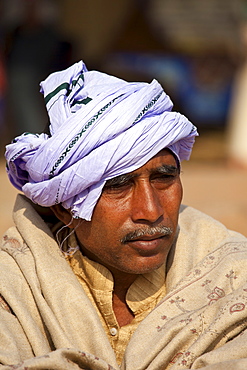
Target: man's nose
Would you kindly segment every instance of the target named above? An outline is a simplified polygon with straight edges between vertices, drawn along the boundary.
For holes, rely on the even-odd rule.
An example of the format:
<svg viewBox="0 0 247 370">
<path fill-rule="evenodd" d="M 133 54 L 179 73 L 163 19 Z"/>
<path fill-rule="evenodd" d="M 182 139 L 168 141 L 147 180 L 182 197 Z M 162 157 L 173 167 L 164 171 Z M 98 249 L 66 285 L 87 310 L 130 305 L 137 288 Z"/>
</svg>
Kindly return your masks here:
<svg viewBox="0 0 247 370">
<path fill-rule="evenodd" d="M 132 222 L 142 222 L 155 223 L 159 218 L 163 216 L 164 211 L 162 202 L 161 195 L 157 189 L 153 188 L 152 184 L 148 183 L 142 183 L 141 185 L 137 186 L 133 192 L 132 197 L 132 208 L 131 212 L 132 216 Z"/>
</svg>

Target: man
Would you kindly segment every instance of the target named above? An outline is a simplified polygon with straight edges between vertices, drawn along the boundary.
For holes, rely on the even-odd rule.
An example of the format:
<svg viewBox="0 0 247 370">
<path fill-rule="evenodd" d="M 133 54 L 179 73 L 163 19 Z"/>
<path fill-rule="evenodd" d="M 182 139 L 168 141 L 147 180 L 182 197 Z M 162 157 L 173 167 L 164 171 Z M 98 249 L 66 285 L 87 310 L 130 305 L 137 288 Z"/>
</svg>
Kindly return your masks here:
<svg viewBox="0 0 247 370">
<path fill-rule="evenodd" d="M 247 240 L 243 236 L 228 230 L 216 221 L 189 207 L 181 206 L 182 190 L 180 179 L 180 161 L 189 157 L 197 131 L 185 117 L 171 111 L 172 103 L 158 83 L 129 83 L 98 72 L 88 72 L 84 64 L 80 61 L 68 69 L 50 76 L 41 84 L 50 120 L 49 132 L 45 134 L 23 134 L 7 147 L 6 154 L 8 175 L 12 183 L 26 194 L 18 196 L 14 211 L 15 226 L 6 232 L 3 238 L 0 262 L 1 320 L 0 361 L 3 369 L 118 369 L 187 369 L 191 368 L 222 369 L 244 369 L 247 365 L 245 340 L 247 291 L 245 275 L 247 260 Z"/>
</svg>

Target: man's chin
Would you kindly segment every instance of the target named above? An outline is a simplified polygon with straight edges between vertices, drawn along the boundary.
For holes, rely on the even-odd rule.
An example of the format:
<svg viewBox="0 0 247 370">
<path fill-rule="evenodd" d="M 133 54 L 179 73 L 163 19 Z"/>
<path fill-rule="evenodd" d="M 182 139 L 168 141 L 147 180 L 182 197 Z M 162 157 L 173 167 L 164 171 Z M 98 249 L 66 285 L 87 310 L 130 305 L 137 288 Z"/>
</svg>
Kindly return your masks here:
<svg viewBox="0 0 247 370">
<path fill-rule="evenodd" d="M 139 260 L 135 265 L 127 266 L 126 266 L 121 269 L 123 273 L 130 274 L 141 275 L 143 274 L 150 273 L 158 269 L 163 265 L 165 264 L 166 260 L 166 258 L 159 261 L 155 261 L 151 263 L 151 261 L 143 261 L 141 264 Z"/>
</svg>

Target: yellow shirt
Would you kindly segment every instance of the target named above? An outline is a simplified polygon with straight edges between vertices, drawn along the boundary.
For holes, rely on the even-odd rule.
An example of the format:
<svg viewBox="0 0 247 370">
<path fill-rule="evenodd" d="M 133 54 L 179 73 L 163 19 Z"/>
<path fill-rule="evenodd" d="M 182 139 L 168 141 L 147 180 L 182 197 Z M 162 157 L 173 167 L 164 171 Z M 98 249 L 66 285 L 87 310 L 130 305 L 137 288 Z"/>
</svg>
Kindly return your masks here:
<svg viewBox="0 0 247 370">
<path fill-rule="evenodd" d="M 113 278 L 111 272 L 105 267 L 83 256 L 78 249 L 74 254 L 65 256 L 71 267 L 88 296 L 97 311 L 103 326 L 111 344 L 116 354 L 117 360 L 120 365 L 125 349 L 133 333 L 136 329 L 138 325 L 166 294 L 165 285 L 165 267 L 163 266 L 153 272 L 138 276 L 134 283 L 130 287 L 127 293 L 126 300 L 127 304 L 135 316 L 130 324 L 120 327 L 117 321 L 112 307 L 113 291 Z"/>
</svg>

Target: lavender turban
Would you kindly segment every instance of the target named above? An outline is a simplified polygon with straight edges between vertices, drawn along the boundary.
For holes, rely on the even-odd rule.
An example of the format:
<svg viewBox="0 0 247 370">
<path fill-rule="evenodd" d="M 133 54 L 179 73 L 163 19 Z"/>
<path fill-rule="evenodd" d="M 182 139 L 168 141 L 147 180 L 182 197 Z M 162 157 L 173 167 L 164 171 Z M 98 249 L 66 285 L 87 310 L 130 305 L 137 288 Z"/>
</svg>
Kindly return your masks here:
<svg viewBox="0 0 247 370">
<path fill-rule="evenodd" d="M 143 165 L 161 150 L 167 147 L 173 151 L 179 160 L 188 159 L 197 133 L 195 126 L 179 113 L 171 112 L 172 102 L 155 79 L 150 83 L 130 83 L 106 74 L 95 71 L 88 71 L 84 63 L 80 61 L 66 70 L 51 74 L 41 85 L 50 121 L 50 135 L 44 134 L 24 134 L 18 137 L 6 147 L 7 170 L 11 183 L 35 203 L 44 206 L 50 206 L 61 203 L 66 209 L 70 209 L 74 217 L 90 220 L 95 206 L 100 196 L 106 180 L 135 170 Z"/>
</svg>

